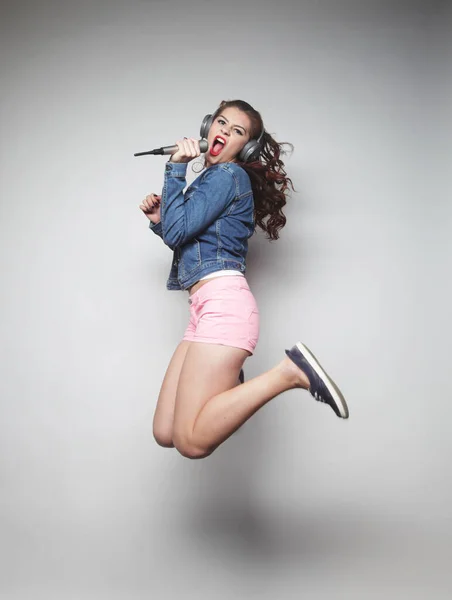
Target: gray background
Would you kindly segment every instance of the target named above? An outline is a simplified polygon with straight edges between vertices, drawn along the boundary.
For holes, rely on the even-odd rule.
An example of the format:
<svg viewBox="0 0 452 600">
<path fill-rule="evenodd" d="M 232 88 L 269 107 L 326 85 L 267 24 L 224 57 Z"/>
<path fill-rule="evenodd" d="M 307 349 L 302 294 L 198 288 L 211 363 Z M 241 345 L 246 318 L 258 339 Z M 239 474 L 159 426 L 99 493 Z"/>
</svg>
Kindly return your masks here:
<svg viewBox="0 0 452 600">
<path fill-rule="evenodd" d="M 1 202 L 0 597 L 10 599 L 274 598 L 295 599 L 451 598 L 450 566 L 452 533 L 450 340 L 451 204 L 450 200 L 452 13 L 450 3 L 420 1 L 201 1 L 11 1 L 1 4 Z M 297 190 L 287 205 L 288 223 L 279 241 L 270 244 L 260 233 L 251 240 L 248 277 L 262 314 L 261 338 L 255 355 L 244 366 L 248 378 L 268 369 L 299 339 L 312 348 L 341 386 L 349 402 L 352 418 L 344 423 L 302 391 L 289 392 L 271 402 L 206 461 L 190 461 L 157 446 L 152 438 L 152 417 L 162 377 L 188 320 L 187 293 L 165 291 L 172 254 L 148 229 L 138 205 L 146 193 L 161 191 L 164 157 L 133 158 L 133 153 L 198 134 L 201 121 L 223 99 L 245 98 L 262 113 L 267 128 L 278 140 L 293 142 L 296 151 L 285 162 Z"/>
</svg>

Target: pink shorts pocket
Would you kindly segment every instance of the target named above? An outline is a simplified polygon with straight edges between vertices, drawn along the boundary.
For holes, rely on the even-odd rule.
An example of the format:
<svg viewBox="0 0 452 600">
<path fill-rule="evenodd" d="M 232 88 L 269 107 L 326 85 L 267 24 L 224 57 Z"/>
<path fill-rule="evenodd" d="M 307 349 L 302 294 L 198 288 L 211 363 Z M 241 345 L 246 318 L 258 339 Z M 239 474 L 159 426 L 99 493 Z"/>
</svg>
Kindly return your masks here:
<svg viewBox="0 0 452 600">
<path fill-rule="evenodd" d="M 257 308 L 256 308 L 251 311 L 251 313 L 248 318 L 248 334 L 249 342 L 252 347 L 254 353 L 254 350 L 257 345 L 259 337 L 260 321 L 260 317 L 259 312 Z"/>
</svg>

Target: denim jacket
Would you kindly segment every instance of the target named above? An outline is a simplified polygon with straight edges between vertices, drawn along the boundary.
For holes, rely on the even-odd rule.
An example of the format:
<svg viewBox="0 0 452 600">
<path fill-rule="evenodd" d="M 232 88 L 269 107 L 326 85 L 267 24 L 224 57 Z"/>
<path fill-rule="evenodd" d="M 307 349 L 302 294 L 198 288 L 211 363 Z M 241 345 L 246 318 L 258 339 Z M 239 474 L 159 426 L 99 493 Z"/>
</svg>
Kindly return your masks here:
<svg viewBox="0 0 452 600">
<path fill-rule="evenodd" d="M 175 163 L 167 162 L 165 166 L 164 183 L 161 200 L 161 221 L 156 224 L 150 223 L 149 228 L 162 238 L 164 243 L 173 250 L 173 258 L 167 285 L 167 290 L 186 290 L 204 276 L 219 270 L 226 269 L 238 270 L 245 274 L 249 238 L 253 235 L 255 229 L 253 196 L 250 180 L 245 170 L 235 163 L 222 163 L 210 166 L 198 176 L 185 192 L 187 163 Z"/>
</svg>

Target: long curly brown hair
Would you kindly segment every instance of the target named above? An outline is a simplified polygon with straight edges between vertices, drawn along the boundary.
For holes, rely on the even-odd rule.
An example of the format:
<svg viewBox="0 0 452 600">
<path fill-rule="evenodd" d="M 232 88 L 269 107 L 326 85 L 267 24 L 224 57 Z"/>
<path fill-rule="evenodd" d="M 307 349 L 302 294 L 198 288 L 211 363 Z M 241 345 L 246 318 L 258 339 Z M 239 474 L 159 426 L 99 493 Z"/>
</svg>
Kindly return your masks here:
<svg viewBox="0 0 452 600">
<path fill-rule="evenodd" d="M 270 240 L 278 240 L 279 232 L 286 224 L 286 218 L 282 210 L 286 203 L 286 197 L 289 192 L 289 187 L 295 192 L 291 179 L 287 176 L 281 156 L 288 153 L 281 147 L 289 145 L 293 151 L 293 145 L 286 142 L 277 142 L 265 129 L 262 140 L 262 149 L 257 160 L 245 163 L 237 160 L 238 164 L 246 171 L 250 178 L 254 199 L 254 213 L 256 227 L 260 227 L 266 234 L 266 238 Z M 251 122 L 251 134 L 250 139 L 257 139 L 264 128 L 261 115 L 249 104 L 241 100 L 223 101 L 213 115 L 214 120 L 225 108 L 234 107 L 247 114 Z"/>
</svg>

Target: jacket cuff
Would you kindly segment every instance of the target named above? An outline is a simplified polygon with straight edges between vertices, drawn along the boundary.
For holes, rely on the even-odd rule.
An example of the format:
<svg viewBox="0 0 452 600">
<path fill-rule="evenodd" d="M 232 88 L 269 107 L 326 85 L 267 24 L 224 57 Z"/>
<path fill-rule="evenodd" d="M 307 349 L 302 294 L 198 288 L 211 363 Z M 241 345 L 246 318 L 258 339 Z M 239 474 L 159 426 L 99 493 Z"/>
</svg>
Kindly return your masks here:
<svg viewBox="0 0 452 600">
<path fill-rule="evenodd" d="M 165 166 L 165 174 L 169 177 L 181 178 L 185 178 L 187 169 L 188 163 L 173 163 L 168 161 Z"/>
<path fill-rule="evenodd" d="M 159 222 L 154 224 L 152 221 L 149 221 L 149 227 L 152 231 L 158 235 L 162 235 L 162 224 L 160 220 Z"/>
</svg>

